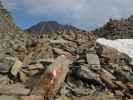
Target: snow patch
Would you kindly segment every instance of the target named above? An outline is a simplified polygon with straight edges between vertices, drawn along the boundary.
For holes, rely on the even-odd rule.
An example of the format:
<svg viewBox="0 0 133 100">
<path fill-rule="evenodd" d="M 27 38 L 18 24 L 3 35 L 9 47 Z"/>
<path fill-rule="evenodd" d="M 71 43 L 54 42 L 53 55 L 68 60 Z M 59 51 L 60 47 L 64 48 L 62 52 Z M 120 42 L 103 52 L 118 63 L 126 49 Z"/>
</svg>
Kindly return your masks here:
<svg viewBox="0 0 133 100">
<path fill-rule="evenodd" d="M 104 38 L 100 38 L 96 40 L 96 42 L 109 47 L 117 49 L 118 51 L 126 54 L 130 57 L 132 58 L 132 60 L 131 64 L 133 64 L 133 39 L 120 39 L 112 40 L 108 40 Z"/>
</svg>

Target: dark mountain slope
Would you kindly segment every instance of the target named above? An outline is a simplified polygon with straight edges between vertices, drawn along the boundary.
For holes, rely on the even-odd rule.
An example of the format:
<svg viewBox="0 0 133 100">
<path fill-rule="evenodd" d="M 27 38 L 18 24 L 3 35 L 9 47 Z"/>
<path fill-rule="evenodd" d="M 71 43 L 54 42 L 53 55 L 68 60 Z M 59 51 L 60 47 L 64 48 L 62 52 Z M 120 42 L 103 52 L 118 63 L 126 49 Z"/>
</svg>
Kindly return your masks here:
<svg viewBox="0 0 133 100">
<path fill-rule="evenodd" d="M 74 31 L 79 30 L 79 29 L 71 25 L 62 25 L 54 21 L 48 21 L 46 22 L 41 22 L 33 26 L 26 30 L 26 32 L 32 33 L 35 34 L 42 34 L 46 33 L 44 34 L 49 33 L 55 33 L 60 31 L 61 32 L 66 31 L 66 32 L 70 31 Z"/>
</svg>

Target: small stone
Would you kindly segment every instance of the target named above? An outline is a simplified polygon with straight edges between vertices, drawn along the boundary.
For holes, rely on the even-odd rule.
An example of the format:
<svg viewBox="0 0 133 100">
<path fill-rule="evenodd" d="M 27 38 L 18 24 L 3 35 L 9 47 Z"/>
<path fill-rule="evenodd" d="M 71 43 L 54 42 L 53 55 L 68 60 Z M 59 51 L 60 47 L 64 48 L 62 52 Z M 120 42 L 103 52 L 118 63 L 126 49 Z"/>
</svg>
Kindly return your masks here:
<svg viewBox="0 0 133 100">
<path fill-rule="evenodd" d="M 16 60 L 13 66 L 12 65 L 11 74 L 14 75 L 16 77 L 18 73 L 18 71 L 19 73 L 21 69 L 23 64 L 20 60 L 16 59 Z"/>
<path fill-rule="evenodd" d="M 130 89 L 133 89 L 133 83 L 127 83 L 127 87 Z"/>
<path fill-rule="evenodd" d="M 29 78 L 26 74 L 21 71 L 19 73 L 20 79 L 22 82 L 26 82 Z"/>
<path fill-rule="evenodd" d="M 61 96 L 55 99 L 56 100 L 72 100 L 72 99 L 66 96 Z"/>
<path fill-rule="evenodd" d="M 0 87 L 4 87 L 2 86 L 9 84 L 10 80 L 7 76 L 3 75 L 0 75 Z"/>
<path fill-rule="evenodd" d="M 30 70 L 43 69 L 44 69 L 43 65 L 41 64 L 31 64 L 33 65 L 29 65 L 28 68 Z"/>
<path fill-rule="evenodd" d="M 0 100 L 20 100 L 18 98 L 14 96 L 10 96 L 2 95 L 1 97 L 0 95 Z"/>
<path fill-rule="evenodd" d="M 127 89 L 126 85 L 123 83 L 121 82 L 123 81 L 114 81 L 114 82 L 119 88 L 120 89 Z"/>
<path fill-rule="evenodd" d="M 15 83 L 17 84 L 13 84 L 9 85 L 9 83 L 7 86 L 7 84 L 0 86 L 0 92 L 1 94 L 10 95 L 28 95 L 30 91 L 30 89 L 25 88 L 25 86 L 19 83 Z"/>
<path fill-rule="evenodd" d="M 0 63 L 0 71 L 1 73 L 5 73 L 9 72 L 10 66 L 7 65 L 3 63 Z"/>
<path fill-rule="evenodd" d="M 44 100 L 44 96 L 21 96 L 21 99 L 19 100 Z"/>
<path fill-rule="evenodd" d="M 116 90 L 115 93 L 117 96 L 122 96 L 120 97 L 124 96 L 123 92 L 119 90 Z"/>
<path fill-rule="evenodd" d="M 116 79 L 116 77 L 106 70 L 104 69 L 102 69 L 102 72 L 100 73 L 102 73 L 106 76 L 111 79 Z"/>
<path fill-rule="evenodd" d="M 64 85 L 60 90 L 60 92 L 59 90 L 60 95 L 65 95 L 69 93 L 70 92 L 66 87 L 66 85 Z"/>
<path fill-rule="evenodd" d="M 100 66 L 100 62 L 98 56 L 95 54 L 88 54 L 86 55 L 87 57 L 87 61 L 89 65 L 95 65 Z"/>
</svg>

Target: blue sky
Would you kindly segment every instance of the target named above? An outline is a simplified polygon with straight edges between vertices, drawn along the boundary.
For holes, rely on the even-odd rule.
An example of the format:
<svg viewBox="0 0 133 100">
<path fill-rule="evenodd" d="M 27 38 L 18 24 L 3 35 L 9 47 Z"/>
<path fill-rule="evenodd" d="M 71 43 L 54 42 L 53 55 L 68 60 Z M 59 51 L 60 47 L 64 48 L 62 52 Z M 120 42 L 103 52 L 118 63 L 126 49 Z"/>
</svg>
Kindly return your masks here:
<svg viewBox="0 0 133 100">
<path fill-rule="evenodd" d="M 133 14 L 133 0 L 1 0 L 6 8 L 10 11 L 12 15 L 18 26 L 19 26 L 23 29 L 25 29 L 41 21 L 57 21 L 62 24 L 71 24 L 80 28 L 88 30 L 93 29 L 104 24 L 109 18 L 113 18 L 118 19 L 122 17 L 128 17 L 128 16 Z"/>
</svg>

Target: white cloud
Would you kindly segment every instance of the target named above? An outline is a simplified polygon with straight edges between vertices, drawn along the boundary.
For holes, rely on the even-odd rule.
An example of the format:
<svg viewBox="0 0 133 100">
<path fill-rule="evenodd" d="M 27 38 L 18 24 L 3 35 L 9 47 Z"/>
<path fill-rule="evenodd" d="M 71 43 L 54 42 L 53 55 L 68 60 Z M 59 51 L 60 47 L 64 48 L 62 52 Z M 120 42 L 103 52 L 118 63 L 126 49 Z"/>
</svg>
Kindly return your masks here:
<svg viewBox="0 0 133 100">
<path fill-rule="evenodd" d="M 19 8 L 18 5 L 17 0 L 1 0 L 3 5 L 4 5 L 4 7 L 11 11 L 12 10 L 17 10 Z"/>
<path fill-rule="evenodd" d="M 25 13 L 26 13 L 34 17 L 37 16 L 54 16 L 60 19 L 64 20 L 65 23 L 71 23 L 81 27 L 87 27 L 91 26 L 100 25 L 102 24 L 110 18 L 115 18 L 126 17 L 132 14 L 133 14 L 133 0 L 94 0 L 2 0 L 4 3 L 9 9 L 20 8 L 20 5 L 24 10 L 25 8 Z"/>
</svg>

